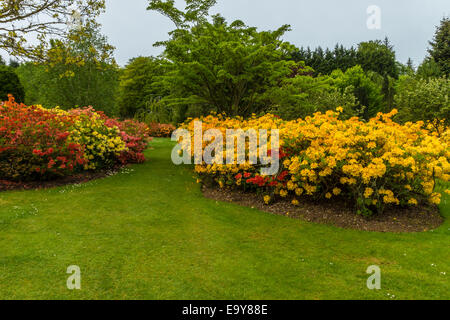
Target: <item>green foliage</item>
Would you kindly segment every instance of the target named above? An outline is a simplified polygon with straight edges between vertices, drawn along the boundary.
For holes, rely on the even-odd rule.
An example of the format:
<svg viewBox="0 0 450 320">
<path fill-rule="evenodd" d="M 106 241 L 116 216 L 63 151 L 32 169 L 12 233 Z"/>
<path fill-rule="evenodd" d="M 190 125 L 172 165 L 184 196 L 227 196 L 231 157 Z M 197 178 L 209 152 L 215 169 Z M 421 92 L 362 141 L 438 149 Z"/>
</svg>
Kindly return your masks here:
<svg viewBox="0 0 450 320">
<path fill-rule="evenodd" d="M 448 77 L 450 74 L 450 19 L 445 17 L 444 17 L 437 28 L 433 39 L 430 43 L 431 47 L 428 51 L 430 55 L 436 62 L 439 66 L 443 74 Z"/>
<path fill-rule="evenodd" d="M 306 75 L 301 75 L 284 80 L 283 84 L 280 88 L 276 87 L 270 91 L 270 96 L 273 106 L 271 112 L 278 115 L 285 120 L 304 118 L 311 115 L 316 112 L 325 112 L 331 109 L 335 110 L 338 107 L 343 107 L 345 115 L 349 117 L 357 115 L 354 109 L 356 105 L 356 98 L 350 90 L 346 89 L 340 91 L 334 84 L 334 80 L 328 76 L 322 76 L 314 77 Z"/>
<path fill-rule="evenodd" d="M 393 108 L 394 87 L 393 83 L 398 77 L 400 72 L 395 53 L 387 37 L 384 41 L 377 40 L 373 41 L 363 42 L 359 44 L 357 54 L 357 62 L 370 77 L 381 86 L 384 97 L 383 102 L 383 111 L 387 112 Z M 379 74 L 382 78 L 370 74 L 375 73 Z"/>
<path fill-rule="evenodd" d="M 339 69 L 345 71 L 348 69 L 357 65 L 356 54 L 356 50 L 352 47 L 348 49 L 343 47 L 342 45 L 337 44 L 332 52 L 328 47 L 325 51 L 320 47 L 316 48 L 313 52 L 309 47 L 306 49 L 302 48 L 294 50 L 292 53 L 292 59 L 298 62 L 300 61 L 304 61 L 306 65 L 312 67 L 315 75 L 330 75 L 334 70 Z"/>
<path fill-rule="evenodd" d="M 345 73 L 340 70 L 336 70 L 330 75 L 334 80 L 334 85 L 340 89 L 341 93 L 347 93 L 351 92 L 356 98 L 356 102 L 355 111 L 357 115 L 366 120 L 368 120 L 377 114 L 377 113 L 382 111 L 383 101 L 383 95 L 381 91 L 381 87 L 374 82 L 363 70 L 361 66 L 358 65 L 349 69 Z"/>
<path fill-rule="evenodd" d="M 383 41 L 379 40 L 374 41 L 362 42 L 359 44 L 357 49 L 352 48 L 345 48 L 341 45 L 337 44 L 333 50 L 327 49 L 323 50 L 320 46 L 313 51 L 309 47 L 306 49 L 302 48 L 293 51 L 292 58 L 296 61 L 304 61 L 309 66 L 313 68 L 316 75 L 322 74 L 327 75 L 331 74 L 334 70 L 339 69 L 344 71 L 357 65 L 361 65 L 364 71 L 371 71 L 376 72 L 383 76 L 389 76 L 397 79 L 399 71 L 395 57 L 395 53 L 387 38 Z"/>
<path fill-rule="evenodd" d="M 179 28 L 188 28 L 194 24 L 201 22 L 205 22 L 207 17 L 208 17 L 210 8 L 214 6 L 217 2 L 217 0 L 185 0 L 186 7 L 184 11 L 176 8 L 174 0 L 150 0 L 147 10 L 151 10 L 156 11 L 170 18 L 175 25 Z"/>
<path fill-rule="evenodd" d="M 59 106 L 64 109 L 68 109 L 78 106 L 94 106 L 96 110 L 103 111 L 110 115 L 116 114 L 115 95 L 118 83 L 118 67 L 112 56 L 114 48 L 107 43 L 107 39 L 99 33 L 99 25 L 91 24 L 81 29 L 72 29 L 69 38 L 62 40 L 53 40 L 45 62 L 40 64 L 27 64 L 17 70 L 25 86 L 31 93 L 28 103 L 38 103 L 50 107 Z"/>
<path fill-rule="evenodd" d="M 414 64 L 411 58 L 408 58 L 408 60 L 406 64 L 404 64 L 400 62 L 397 61 L 397 68 L 399 76 L 402 75 L 414 75 L 416 74 L 416 70 L 414 66 Z"/>
<path fill-rule="evenodd" d="M 25 98 L 25 91 L 23 86 L 15 72 L 13 68 L 2 65 L 0 65 L 0 101 L 4 101 L 8 100 L 8 94 L 12 94 L 15 98 L 17 102 L 24 102 Z"/>
<path fill-rule="evenodd" d="M 397 80 L 388 75 L 383 76 L 376 72 L 370 71 L 366 71 L 365 73 L 369 79 L 377 85 L 380 88 L 383 95 L 383 100 L 381 101 L 379 106 L 380 110 L 386 113 L 390 112 L 393 108 L 393 104 L 395 92 L 395 85 Z M 410 72 L 407 66 L 405 68 L 406 72 Z M 398 62 L 397 65 L 399 68 Z"/>
<path fill-rule="evenodd" d="M 178 115 L 177 121 L 183 121 L 188 114 L 205 114 L 211 111 L 225 112 L 229 115 L 239 115 L 246 116 L 266 110 L 270 104 L 265 93 L 269 89 L 279 85 L 282 80 L 291 75 L 297 66 L 295 62 L 287 60 L 292 49 L 291 45 L 279 39 L 290 27 L 284 26 L 275 31 L 258 32 L 255 28 L 245 26 L 243 22 L 238 21 L 228 24 L 221 16 L 214 16 L 212 22 L 200 22 L 189 29 L 177 29 L 170 33 L 171 39 L 160 44 L 165 47 L 164 57 L 171 62 L 168 72 L 159 81 L 159 86 L 170 90 L 169 94 L 160 101 L 170 108 L 175 108 Z"/>
<path fill-rule="evenodd" d="M 150 107 L 156 99 L 160 99 L 162 92 L 154 88 L 154 84 L 158 76 L 162 75 L 164 71 L 164 66 L 160 60 L 150 57 L 138 57 L 131 60 L 121 72 L 119 80 L 118 103 L 119 113 L 121 117 L 132 117 L 137 113 Z"/>
<path fill-rule="evenodd" d="M 308 47 L 306 50 L 302 48 L 293 52 L 292 55 L 295 61 L 304 61 L 307 65 L 313 67 L 315 75 L 329 75 L 335 70 L 339 69 L 345 72 L 349 69 L 354 67 L 360 65 L 368 77 L 380 87 L 384 96 L 377 106 L 373 105 L 372 108 L 387 111 L 391 109 L 393 105 L 394 89 L 394 83 L 398 76 L 402 72 L 412 72 L 412 66 L 403 66 L 398 63 L 395 58 L 395 53 L 387 38 L 383 41 L 379 40 L 359 43 L 357 51 L 352 47 L 347 49 L 340 45 L 336 45 L 334 50 L 324 50 L 320 47 L 312 51 Z M 360 99 L 365 99 L 360 95 Z"/>
<path fill-rule="evenodd" d="M 9 62 L 9 67 L 13 68 L 14 69 L 18 68 L 20 66 L 20 62 L 16 60 L 12 59 L 10 59 Z"/>
<path fill-rule="evenodd" d="M 182 120 L 177 121 L 177 119 L 183 119 L 183 117 L 190 116 L 183 108 L 176 108 L 168 106 L 165 102 L 158 99 L 151 99 L 146 102 L 145 108 L 139 110 L 134 116 L 135 119 L 148 124 L 153 123 L 176 123 Z M 180 111 L 184 113 L 181 116 Z"/>
<path fill-rule="evenodd" d="M 418 68 L 417 72 L 417 76 L 424 79 L 440 77 L 442 74 L 440 67 L 436 61 L 431 57 L 427 57 L 423 62 Z"/>
<path fill-rule="evenodd" d="M 384 42 L 377 40 L 373 41 L 363 42 L 358 45 L 357 56 L 357 63 L 362 67 L 364 71 L 371 71 L 376 72 L 382 76 L 385 77 L 389 76 L 393 78 L 398 78 L 398 72 L 396 60 L 395 56 L 395 52 L 390 44 L 388 39 L 386 38 Z"/>
<path fill-rule="evenodd" d="M 449 100 L 450 88 L 450 80 L 445 77 L 425 79 L 416 78 L 409 76 L 401 76 L 397 85 L 397 93 L 395 97 L 395 102 L 396 106 L 399 110 L 399 119 L 403 121 L 416 121 L 421 120 L 426 121 L 441 120 L 445 120 L 446 124 L 450 125 L 450 104 Z"/>
<path fill-rule="evenodd" d="M 53 89 L 43 84 L 45 84 L 47 80 L 47 76 L 46 67 L 42 65 L 31 62 L 26 62 L 28 63 L 24 63 L 15 70 L 16 74 L 19 76 L 20 80 L 23 85 L 26 94 L 24 103 L 28 105 L 43 104 L 45 105 L 47 101 L 46 102 L 45 96 L 46 92 Z"/>
</svg>

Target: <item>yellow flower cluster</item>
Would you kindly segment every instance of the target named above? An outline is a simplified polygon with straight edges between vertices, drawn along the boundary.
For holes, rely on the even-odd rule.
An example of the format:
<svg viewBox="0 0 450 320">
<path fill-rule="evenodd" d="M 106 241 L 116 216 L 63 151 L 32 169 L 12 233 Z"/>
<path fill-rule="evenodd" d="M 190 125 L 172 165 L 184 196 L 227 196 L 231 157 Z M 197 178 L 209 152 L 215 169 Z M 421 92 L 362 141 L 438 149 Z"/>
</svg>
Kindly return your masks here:
<svg viewBox="0 0 450 320">
<path fill-rule="evenodd" d="M 247 120 L 240 118 L 227 118 L 221 115 L 212 115 L 199 119 L 190 119 L 184 126 L 194 135 L 194 120 L 203 121 L 203 132 L 209 129 L 218 129 L 225 135 L 225 129 L 279 129 L 281 150 L 288 155 L 281 162 L 279 174 L 283 174 L 283 179 L 279 180 L 275 177 L 267 177 L 257 187 L 250 178 L 258 177 L 257 167 L 246 164 L 238 165 L 196 165 L 196 171 L 204 177 L 209 177 L 230 186 L 260 189 L 265 193 L 276 194 L 282 197 L 307 195 L 320 199 L 330 199 L 334 197 L 344 197 L 354 202 L 360 213 L 365 214 L 383 211 L 386 205 L 417 205 L 426 200 L 434 204 L 439 204 L 441 195 L 434 190 L 436 178 L 448 182 L 450 178 L 450 130 L 438 133 L 422 122 L 399 124 L 391 119 L 398 112 L 394 110 L 388 114 L 379 114 L 368 122 L 355 118 L 340 120 L 340 110 L 314 114 L 314 116 L 292 121 L 284 121 L 270 114 L 258 118 L 254 116 Z M 203 149 L 211 142 L 203 141 Z"/>
<path fill-rule="evenodd" d="M 71 143 L 72 142 L 83 145 L 86 145 L 85 155 L 89 161 L 85 166 L 84 170 L 93 170 L 110 162 L 114 162 L 122 151 L 126 150 L 126 144 L 120 136 L 120 130 L 116 127 L 107 127 L 99 115 L 95 114 L 89 118 L 82 115 L 75 122 L 74 127 L 69 138 Z"/>
</svg>

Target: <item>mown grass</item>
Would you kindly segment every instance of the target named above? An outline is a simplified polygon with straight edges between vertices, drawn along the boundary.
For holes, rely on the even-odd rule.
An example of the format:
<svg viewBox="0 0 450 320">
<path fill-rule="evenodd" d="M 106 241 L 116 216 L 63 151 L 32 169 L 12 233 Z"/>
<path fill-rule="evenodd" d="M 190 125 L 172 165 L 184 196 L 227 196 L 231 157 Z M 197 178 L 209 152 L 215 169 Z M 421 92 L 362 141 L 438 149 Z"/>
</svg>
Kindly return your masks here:
<svg viewBox="0 0 450 320">
<path fill-rule="evenodd" d="M 393 299 L 450 299 L 450 199 L 446 195 L 440 207 L 446 221 L 438 230 L 411 234 L 388 234 L 339 229 L 332 226 L 314 224 L 262 212 L 228 203 L 220 203 L 203 197 L 189 167 L 175 167 L 170 160 L 171 142 L 165 139 L 156 139 L 152 144 L 154 149 L 147 152 L 150 161 L 114 176 L 80 185 L 37 191 L 15 191 L 0 194 L 0 299 Z M 66 268 L 72 264 L 81 267 L 81 290 L 68 290 L 66 286 Z M 379 265 L 382 272 L 382 290 L 368 290 L 366 268 L 371 265 Z"/>
</svg>

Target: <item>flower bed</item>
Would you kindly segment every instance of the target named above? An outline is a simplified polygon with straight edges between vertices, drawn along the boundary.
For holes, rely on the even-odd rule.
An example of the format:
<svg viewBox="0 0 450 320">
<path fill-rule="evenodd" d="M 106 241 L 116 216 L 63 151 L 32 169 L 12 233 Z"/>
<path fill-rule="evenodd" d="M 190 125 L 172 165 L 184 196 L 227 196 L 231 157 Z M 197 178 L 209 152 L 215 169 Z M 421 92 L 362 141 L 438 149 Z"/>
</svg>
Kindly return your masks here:
<svg viewBox="0 0 450 320">
<path fill-rule="evenodd" d="M 20 181 L 47 180 L 83 171 L 109 168 L 117 165 L 145 161 L 143 152 L 149 140 L 148 127 L 144 124 L 129 120 L 122 122 L 109 118 L 102 113 L 90 108 L 76 109 L 65 111 L 58 109 L 46 109 L 40 106 L 28 106 L 16 103 L 11 95 L 9 100 L 0 104 L 0 179 Z"/>
<path fill-rule="evenodd" d="M 302 196 L 322 201 L 331 201 L 336 197 L 353 203 L 358 213 L 366 215 L 383 212 L 387 206 L 415 206 L 426 202 L 434 204 L 440 204 L 441 194 L 435 191 L 435 179 L 450 181 L 450 135 L 448 130 L 440 136 L 426 129 L 426 125 L 422 122 L 400 125 L 391 120 L 396 113 L 396 109 L 389 114 L 380 114 L 366 123 L 356 118 L 348 120 L 339 120 L 341 108 L 336 112 L 330 111 L 325 114 L 318 113 L 303 120 L 285 121 L 269 114 L 259 118 L 255 117 L 248 120 L 213 115 L 190 121 L 183 125 L 194 137 L 194 121 L 199 119 L 203 124 L 203 132 L 211 128 L 218 129 L 225 134 L 226 129 L 279 129 L 281 152 L 280 168 L 276 176 L 262 176 L 259 172 L 260 165 L 251 165 L 247 163 L 236 165 L 216 164 L 208 165 L 204 163 L 194 168 L 200 177 L 199 182 L 212 183 L 225 187 L 237 188 L 262 193 L 265 202 L 269 204 L 279 198 L 291 198 L 294 205 L 298 205 Z M 208 145 L 203 141 L 203 149 Z"/>
</svg>

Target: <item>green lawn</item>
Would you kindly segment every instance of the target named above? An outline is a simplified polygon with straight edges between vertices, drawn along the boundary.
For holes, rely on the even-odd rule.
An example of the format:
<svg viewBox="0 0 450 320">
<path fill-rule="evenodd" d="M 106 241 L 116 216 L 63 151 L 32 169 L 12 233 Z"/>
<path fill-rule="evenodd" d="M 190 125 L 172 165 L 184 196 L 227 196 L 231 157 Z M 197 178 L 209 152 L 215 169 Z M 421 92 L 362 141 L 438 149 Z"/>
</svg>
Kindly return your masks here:
<svg viewBox="0 0 450 320">
<path fill-rule="evenodd" d="M 389 234 L 362 232 L 309 223 L 203 198 L 190 168 L 184 166 L 176 167 L 170 162 L 171 141 L 156 138 L 147 154 L 149 161 L 117 175 L 85 184 L 40 191 L 23 191 L 0 193 L 0 299 L 389 299 L 393 295 L 398 299 L 450 299 L 450 200 L 448 196 L 444 199 L 441 209 L 447 220 L 438 230 L 415 234 Z M 366 288 L 366 268 L 371 265 L 380 265 L 382 273 L 382 289 L 371 291 Z M 66 286 L 66 270 L 69 265 L 78 265 L 81 269 L 82 290 L 69 291 Z"/>
</svg>

